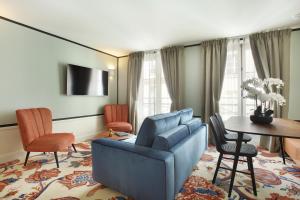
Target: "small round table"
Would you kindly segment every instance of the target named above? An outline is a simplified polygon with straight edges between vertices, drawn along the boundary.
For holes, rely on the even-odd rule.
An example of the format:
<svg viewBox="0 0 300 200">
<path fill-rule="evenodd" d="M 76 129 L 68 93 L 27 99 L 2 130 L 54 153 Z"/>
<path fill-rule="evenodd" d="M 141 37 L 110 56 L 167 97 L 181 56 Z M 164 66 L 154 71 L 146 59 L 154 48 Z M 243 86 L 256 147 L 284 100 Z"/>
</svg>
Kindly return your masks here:
<svg viewBox="0 0 300 200">
<path fill-rule="evenodd" d="M 119 136 L 115 134 L 112 134 L 112 136 L 109 136 L 109 131 L 104 131 L 96 135 L 93 139 L 105 138 L 113 140 L 117 140 L 119 141 L 127 139 L 134 137 L 136 137 L 132 134 L 128 133 L 128 135 L 126 136 Z"/>
</svg>

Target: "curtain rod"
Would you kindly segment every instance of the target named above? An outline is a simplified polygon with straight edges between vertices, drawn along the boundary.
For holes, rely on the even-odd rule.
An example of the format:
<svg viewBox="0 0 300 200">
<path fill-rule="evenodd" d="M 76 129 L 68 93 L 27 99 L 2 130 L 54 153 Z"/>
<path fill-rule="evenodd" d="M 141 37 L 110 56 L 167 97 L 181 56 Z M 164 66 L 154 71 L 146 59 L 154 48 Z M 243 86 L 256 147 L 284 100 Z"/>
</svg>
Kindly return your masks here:
<svg viewBox="0 0 300 200">
<path fill-rule="evenodd" d="M 226 38 L 230 39 L 234 39 L 243 38 L 249 35 L 250 34 L 246 34 L 244 35 L 229 37 Z M 196 46 L 200 46 L 202 44 L 200 43 L 196 43 L 198 44 L 185 45 L 184 48 L 192 47 Z M 300 31 L 300 28 L 296 28 L 292 29 L 292 33 L 294 31 Z"/>
<path fill-rule="evenodd" d="M 250 34 L 246 34 L 244 35 L 229 37 L 227 38 L 231 39 L 235 39 L 242 38 L 249 35 Z M 185 45 L 182 47 L 187 48 L 196 46 L 200 46 L 201 44 L 201 42 L 199 43 L 189 45 Z M 300 31 L 300 28 L 296 28 L 292 29 L 292 33 L 294 31 Z M 119 58 L 129 57 L 127 56 L 129 55 L 126 55 L 118 57 Z"/>
</svg>

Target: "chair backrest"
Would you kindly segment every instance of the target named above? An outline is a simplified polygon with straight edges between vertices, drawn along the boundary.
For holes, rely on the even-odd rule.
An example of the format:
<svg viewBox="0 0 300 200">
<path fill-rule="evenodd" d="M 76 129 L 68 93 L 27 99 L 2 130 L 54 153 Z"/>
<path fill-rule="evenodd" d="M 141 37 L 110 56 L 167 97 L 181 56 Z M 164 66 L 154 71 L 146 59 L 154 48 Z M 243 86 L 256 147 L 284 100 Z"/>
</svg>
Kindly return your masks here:
<svg viewBox="0 0 300 200">
<path fill-rule="evenodd" d="M 104 106 L 104 119 L 106 124 L 112 122 L 128 122 L 129 114 L 129 109 L 127 104 L 108 104 Z"/>
<path fill-rule="evenodd" d="M 26 151 L 26 147 L 32 142 L 36 139 L 40 137 L 45 135 L 52 134 L 52 116 L 51 111 L 47 108 L 33 108 L 31 109 L 20 109 L 16 111 L 16 115 L 19 128 L 23 145 L 23 146 Z"/>
<path fill-rule="evenodd" d="M 225 141 L 223 133 L 217 118 L 214 114 L 213 116 L 210 117 L 210 122 L 212 129 L 213 134 L 215 139 L 216 145 L 217 150 L 220 152 L 222 152 L 221 144 L 222 146 L 222 144 L 226 144 L 226 141 Z"/>
<path fill-rule="evenodd" d="M 219 123 L 220 127 L 221 128 L 223 133 L 226 134 L 227 134 L 224 123 L 220 114 L 218 113 L 213 114 L 215 115 Z"/>
</svg>

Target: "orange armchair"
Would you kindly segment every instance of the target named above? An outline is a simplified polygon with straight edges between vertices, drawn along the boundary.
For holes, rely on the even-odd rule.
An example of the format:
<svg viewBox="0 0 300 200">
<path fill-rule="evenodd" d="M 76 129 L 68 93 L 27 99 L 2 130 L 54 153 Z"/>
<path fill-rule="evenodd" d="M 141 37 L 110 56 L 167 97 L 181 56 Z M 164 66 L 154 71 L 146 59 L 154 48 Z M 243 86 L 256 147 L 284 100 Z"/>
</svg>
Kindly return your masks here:
<svg viewBox="0 0 300 200">
<path fill-rule="evenodd" d="M 106 127 L 115 131 L 118 131 L 131 133 L 132 131 L 132 126 L 128 121 L 129 110 L 128 105 L 124 104 L 109 104 L 104 106 L 104 119 Z"/>
<path fill-rule="evenodd" d="M 26 160 L 25 158 L 24 166 L 26 166 L 30 152 L 54 152 L 57 168 L 59 168 L 59 165 L 57 155 L 57 151 L 63 151 L 72 146 L 75 152 L 77 152 L 74 144 L 75 138 L 72 133 L 66 133 L 52 134 L 52 115 L 50 110 L 46 108 L 34 108 L 32 109 L 20 109 L 16 111 L 16 114 L 20 132 L 24 150 L 27 151 Z"/>
</svg>

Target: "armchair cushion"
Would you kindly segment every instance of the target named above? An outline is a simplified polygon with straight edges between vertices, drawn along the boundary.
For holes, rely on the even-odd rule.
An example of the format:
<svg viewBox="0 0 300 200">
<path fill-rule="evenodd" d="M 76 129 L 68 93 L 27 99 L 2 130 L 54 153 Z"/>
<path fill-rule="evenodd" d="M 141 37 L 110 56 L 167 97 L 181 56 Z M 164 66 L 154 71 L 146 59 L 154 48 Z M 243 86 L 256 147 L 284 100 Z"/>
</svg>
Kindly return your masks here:
<svg viewBox="0 0 300 200">
<path fill-rule="evenodd" d="M 187 127 L 183 125 L 181 125 L 177 127 L 159 135 L 155 137 L 154 144 L 153 142 L 152 148 L 165 151 L 168 151 L 174 146 L 186 137 L 189 136 L 189 132 Z"/>
<path fill-rule="evenodd" d="M 143 122 L 138 134 L 136 142 L 137 145 L 151 147 L 153 143 L 156 136 L 162 133 L 174 128 L 178 126 L 180 119 L 180 113 L 178 112 L 171 112 L 173 113 L 162 114 L 149 117 L 146 118 Z"/>
<path fill-rule="evenodd" d="M 74 135 L 71 133 L 59 133 L 55 134 L 50 134 L 42 136 L 36 139 L 26 147 L 26 151 L 33 152 L 51 152 L 64 151 L 68 149 L 66 148 L 70 146 L 74 143 L 75 139 Z"/>
<path fill-rule="evenodd" d="M 132 125 L 130 123 L 126 122 L 109 122 L 111 123 L 107 123 L 107 125 L 106 125 L 108 129 L 111 129 L 115 131 L 130 132 L 132 132 Z"/>
</svg>

